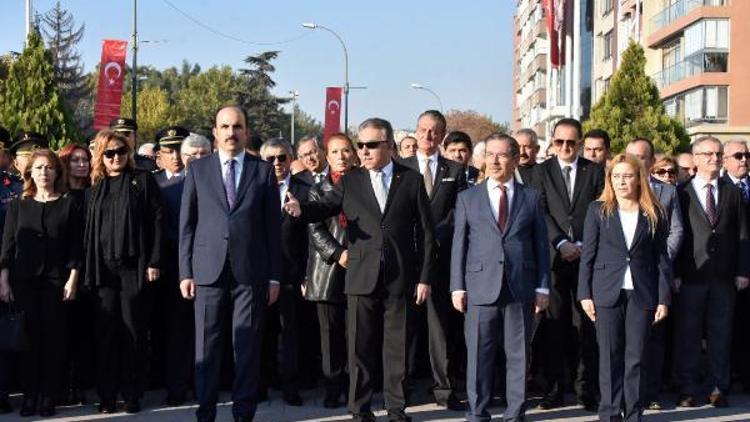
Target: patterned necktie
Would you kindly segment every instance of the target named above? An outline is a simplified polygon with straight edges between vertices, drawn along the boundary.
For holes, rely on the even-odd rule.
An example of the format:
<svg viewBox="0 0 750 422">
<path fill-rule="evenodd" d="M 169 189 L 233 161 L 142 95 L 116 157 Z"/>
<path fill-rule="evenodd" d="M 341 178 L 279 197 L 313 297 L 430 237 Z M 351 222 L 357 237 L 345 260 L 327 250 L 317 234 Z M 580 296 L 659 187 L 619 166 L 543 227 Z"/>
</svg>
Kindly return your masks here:
<svg viewBox="0 0 750 422">
<path fill-rule="evenodd" d="M 223 180 L 224 180 L 224 187 L 229 208 L 232 209 L 235 203 L 236 199 L 237 192 L 235 174 L 235 163 L 236 163 L 234 159 L 231 159 L 225 162 L 226 168 Z"/>
<path fill-rule="evenodd" d="M 427 158 L 423 160 L 425 168 L 423 175 L 425 188 L 427 192 L 428 197 L 431 198 L 432 194 L 433 186 L 433 177 L 432 172 L 430 166 L 430 160 L 431 159 Z"/>
<path fill-rule="evenodd" d="M 373 189 L 376 196 L 377 201 L 380 208 L 381 212 L 384 212 L 385 207 L 387 199 L 387 189 L 385 183 L 384 174 L 382 170 L 375 170 L 375 182 L 373 185 Z"/>
<path fill-rule="evenodd" d="M 748 186 L 746 182 L 742 180 L 741 180 L 737 183 L 737 187 L 741 190 L 743 201 L 743 203 L 747 204 L 750 203 L 750 192 L 748 192 Z"/>
<path fill-rule="evenodd" d="M 508 203 L 507 190 L 506 186 L 501 184 L 497 187 L 500 189 L 499 203 L 498 214 L 498 226 L 504 234 L 507 227 L 508 213 Z"/>
<path fill-rule="evenodd" d="M 706 200 L 705 211 L 709 222 L 712 227 L 716 226 L 717 220 L 717 214 L 715 201 L 713 192 L 714 186 L 710 184 L 706 184 Z"/>
<path fill-rule="evenodd" d="M 571 175 L 572 167 L 570 166 L 566 166 L 562 169 L 563 173 L 563 177 L 565 185 L 567 192 L 568 198 L 572 203 L 572 190 Z"/>
</svg>

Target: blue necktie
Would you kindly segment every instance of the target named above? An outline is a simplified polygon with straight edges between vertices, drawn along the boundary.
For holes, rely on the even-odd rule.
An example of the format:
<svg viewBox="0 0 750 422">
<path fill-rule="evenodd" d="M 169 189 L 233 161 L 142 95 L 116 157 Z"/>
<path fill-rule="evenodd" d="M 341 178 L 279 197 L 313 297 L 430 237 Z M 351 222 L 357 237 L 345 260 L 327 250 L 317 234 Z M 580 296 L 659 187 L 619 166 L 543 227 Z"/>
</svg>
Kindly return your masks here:
<svg viewBox="0 0 750 422">
<path fill-rule="evenodd" d="M 225 163 L 227 166 L 224 176 L 224 186 L 228 205 L 231 210 L 235 203 L 237 194 L 235 174 L 234 168 L 235 168 L 235 159 L 230 159 Z"/>
</svg>

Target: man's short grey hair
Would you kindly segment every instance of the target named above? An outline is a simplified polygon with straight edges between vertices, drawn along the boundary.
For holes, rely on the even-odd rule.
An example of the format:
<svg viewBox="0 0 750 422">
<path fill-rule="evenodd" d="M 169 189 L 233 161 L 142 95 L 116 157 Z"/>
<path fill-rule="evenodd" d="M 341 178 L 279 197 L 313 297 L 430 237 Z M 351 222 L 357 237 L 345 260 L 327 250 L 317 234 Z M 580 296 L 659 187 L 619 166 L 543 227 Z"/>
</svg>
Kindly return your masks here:
<svg viewBox="0 0 750 422">
<path fill-rule="evenodd" d="M 298 150 L 304 143 L 309 142 L 311 141 L 315 143 L 316 147 L 320 150 L 324 150 L 324 146 L 323 146 L 321 141 L 314 135 L 306 135 L 299 139 L 299 140 L 296 145 L 297 149 Z"/>
<path fill-rule="evenodd" d="M 479 142 L 478 142 L 474 145 L 472 153 L 472 157 L 480 156 L 484 156 L 486 148 L 486 144 L 484 140 Z"/>
<path fill-rule="evenodd" d="M 742 138 L 732 138 L 724 143 L 725 147 L 732 144 L 744 146 L 745 148 L 749 147 L 746 139 Z"/>
<path fill-rule="evenodd" d="M 288 154 L 290 159 L 294 159 L 294 154 L 293 149 L 290 143 L 286 140 L 282 138 L 273 138 L 265 141 L 262 145 L 260 149 L 260 153 L 261 157 L 265 157 L 265 151 L 269 148 L 275 147 L 276 148 L 283 148 Z"/>
<path fill-rule="evenodd" d="M 536 132 L 532 129 L 530 128 L 523 128 L 517 131 L 516 130 L 515 136 L 518 137 L 519 135 L 523 135 L 528 136 L 532 143 L 537 146 L 539 145 L 538 140 L 538 136 Z"/>
<path fill-rule="evenodd" d="M 205 149 L 210 152 L 212 151 L 212 147 L 211 143 L 208 138 L 202 135 L 195 133 L 190 133 L 189 136 L 184 139 L 181 145 L 181 153 L 185 153 L 187 148 L 201 148 Z"/>
<path fill-rule="evenodd" d="M 509 135 L 502 133 L 493 133 L 484 140 L 485 144 L 491 141 L 503 141 L 507 143 L 509 147 L 510 151 L 512 157 L 518 157 L 520 154 L 520 147 L 516 139 Z"/>
<path fill-rule="evenodd" d="M 153 154 L 155 145 L 154 143 L 147 142 L 147 143 L 140 144 L 142 145 L 138 148 L 137 154 L 140 155 Z"/>
<path fill-rule="evenodd" d="M 695 153 L 696 149 L 702 144 L 706 142 L 713 142 L 719 145 L 721 151 L 723 152 L 723 145 L 721 141 L 715 137 L 710 135 L 706 135 L 706 136 L 699 137 L 698 139 L 694 141 L 691 147 L 691 153 Z"/>
</svg>

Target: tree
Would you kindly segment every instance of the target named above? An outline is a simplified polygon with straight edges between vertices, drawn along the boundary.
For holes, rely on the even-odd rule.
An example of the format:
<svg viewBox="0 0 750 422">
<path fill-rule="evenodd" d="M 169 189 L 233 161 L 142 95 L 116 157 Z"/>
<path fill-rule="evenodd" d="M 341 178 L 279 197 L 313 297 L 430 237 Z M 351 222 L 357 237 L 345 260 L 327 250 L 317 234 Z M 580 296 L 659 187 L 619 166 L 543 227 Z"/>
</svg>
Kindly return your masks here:
<svg viewBox="0 0 750 422">
<path fill-rule="evenodd" d="M 508 127 L 507 123 L 498 123 L 492 120 L 489 116 L 480 114 L 473 110 L 457 110 L 453 109 L 448 111 L 446 116 L 448 131 L 452 131 L 459 130 L 467 133 L 471 137 L 473 144 L 483 140 L 489 135 L 496 132 L 504 133 L 508 132 Z"/>
<path fill-rule="evenodd" d="M 213 67 L 190 78 L 184 88 L 175 93 L 174 120 L 175 124 L 179 124 L 193 131 L 208 134 L 214 125 L 215 114 L 220 107 L 232 103 L 238 102 L 238 92 L 241 87 L 237 77 L 229 66 L 223 67 Z"/>
<path fill-rule="evenodd" d="M 167 91 L 157 86 L 148 85 L 139 91 L 137 98 L 137 112 L 138 138 L 143 142 L 154 142 L 155 134 L 161 129 L 172 124 L 174 119 Z M 131 104 L 131 97 L 129 92 L 123 94 L 123 99 L 121 105 L 121 115 L 129 115 Z"/>
<path fill-rule="evenodd" d="M 12 134 L 25 129 L 41 133 L 49 140 L 51 148 L 58 149 L 78 137 L 75 125 L 64 104 L 54 76 L 53 56 L 46 50 L 39 33 L 32 31 L 29 36 L 24 51 L 9 67 L 7 79 L 0 83 L 0 121 Z"/>
<path fill-rule="evenodd" d="M 47 41 L 48 48 L 53 58 L 55 78 L 64 101 L 69 110 L 74 111 L 79 126 L 83 127 L 88 117 L 79 113 L 79 102 L 88 95 L 89 90 L 80 55 L 75 47 L 84 35 L 85 24 L 76 28 L 72 14 L 67 10 L 62 8 L 59 0 L 53 9 L 40 17 L 41 30 Z"/>
<path fill-rule="evenodd" d="M 249 115 L 251 132 L 259 135 L 264 138 L 280 136 L 283 132 L 283 128 L 288 124 L 281 106 L 290 100 L 273 96 L 271 90 L 276 84 L 270 75 L 276 70 L 271 62 L 278 57 L 279 51 L 269 51 L 261 53 L 256 56 L 248 56 L 244 61 L 250 67 L 238 70 L 241 87 L 238 92 L 239 104 L 243 106 Z"/>
<path fill-rule="evenodd" d="M 590 119 L 584 123 L 584 131 L 596 128 L 607 130 L 612 140 L 611 148 L 614 153 L 623 151 L 627 143 L 637 137 L 645 137 L 653 142 L 657 151 L 672 154 L 686 149 L 689 144 L 689 138 L 682 124 L 665 114 L 664 107 L 657 87 L 651 78 L 645 74 L 646 58 L 642 47 L 632 41 L 623 54 L 620 66 L 613 76 L 606 94 L 602 97 L 592 109 Z"/>
</svg>

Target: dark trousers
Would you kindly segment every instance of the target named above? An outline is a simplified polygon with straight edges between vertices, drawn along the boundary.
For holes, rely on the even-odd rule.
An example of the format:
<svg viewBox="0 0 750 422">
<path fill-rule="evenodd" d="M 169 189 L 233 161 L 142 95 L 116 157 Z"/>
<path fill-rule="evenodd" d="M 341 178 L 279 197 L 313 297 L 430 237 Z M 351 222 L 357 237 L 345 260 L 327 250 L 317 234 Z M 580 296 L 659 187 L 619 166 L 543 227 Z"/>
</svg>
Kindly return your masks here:
<svg viewBox="0 0 750 422">
<path fill-rule="evenodd" d="M 95 301 L 90 292 L 79 289 L 75 300 L 65 303 L 65 326 L 66 344 L 60 397 L 68 399 L 68 392 L 73 389 L 82 390 L 93 386 L 94 371 L 91 364 L 95 361 L 94 324 L 96 312 Z"/>
<path fill-rule="evenodd" d="M 529 355 L 529 341 L 531 332 L 532 308 L 530 304 L 518 302 L 507 303 L 502 300 L 495 304 L 486 306 L 468 306 L 465 321 L 465 334 L 468 359 L 467 368 L 467 393 L 469 408 L 468 421 L 488 421 L 492 418 L 487 409 L 492 398 L 495 372 L 495 364 L 500 344 L 504 350 L 507 406 L 503 415 L 504 420 L 513 420 L 522 418 L 525 412 L 526 384 L 526 371 Z"/>
<path fill-rule="evenodd" d="M 326 396 L 339 397 L 344 390 L 346 363 L 346 308 L 345 303 L 323 302 L 316 302 L 320 336 L 323 375 L 325 380 Z"/>
<path fill-rule="evenodd" d="M 371 295 L 347 295 L 347 322 L 350 381 L 349 387 L 348 410 L 356 415 L 369 413 L 375 384 L 374 375 L 377 370 L 377 360 L 382 358 L 383 376 L 383 392 L 386 409 L 390 412 L 402 412 L 406 405 L 405 391 L 407 343 L 410 333 L 408 318 L 410 311 L 408 301 L 412 300 L 405 292 L 401 294 L 392 294 L 379 285 Z"/>
<path fill-rule="evenodd" d="M 566 264 L 552 272 L 552 285 L 550 291 L 550 302 L 547 315 L 545 334 L 546 363 L 545 376 L 550 383 L 548 393 L 562 395 L 565 382 L 565 371 L 566 351 L 572 340 L 577 355 L 575 367 L 576 374 L 575 385 L 576 394 L 580 400 L 596 400 L 597 394 L 597 371 L 598 365 L 596 335 L 594 325 L 586 316 L 579 303 L 576 299 L 577 288 L 578 263 Z M 577 335 L 571 338 L 568 334 L 571 321 Z"/>
<path fill-rule="evenodd" d="M 644 355 L 644 369 L 643 374 L 646 379 L 646 390 L 644 403 L 648 404 L 657 400 L 665 379 L 671 379 L 668 373 L 666 375 L 664 371 L 671 371 L 672 366 L 669 352 L 672 339 L 671 334 L 673 330 L 673 324 L 674 318 L 670 315 L 665 319 L 649 327 L 649 339 L 646 345 L 646 352 Z"/>
<path fill-rule="evenodd" d="M 281 287 L 278 302 L 271 307 L 264 319 L 262 360 L 264 364 L 263 374 L 266 379 L 261 382 L 262 388 L 267 388 L 268 378 L 274 376 L 274 368 L 278 368 L 281 379 L 281 389 L 286 394 L 299 392 L 299 367 L 300 345 L 299 341 L 300 335 L 298 315 L 298 309 L 302 304 L 301 293 L 297 285 L 283 284 Z M 281 336 L 281 342 L 280 365 L 276 365 L 278 353 L 279 335 Z"/>
<path fill-rule="evenodd" d="M 428 346 L 430 361 L 434 383 L 433 392 L 436 401 L 443 403 L 454 393 L 455 381 L 462 370 L 465 354 L 462 324 L 462 315 L 453 309 L 447 279 L 442 283 L 438 282 L 433 288 L 432 293 L 428 298 L 426 304 L 428 335 Z"/>
<path fill-rule="evenodd" d="M 728 393 L 730 386 L 730 363 L 733 316 L 736 296 L 735 284 L 727 280 L 716 280 L 705 282 L 683 283 L 676 301 L 674 342 L 675 352 L 675 377 L 681 394 L 698 395 L 704 393 L 699 377 L 701 372 L 701 354 L 703 334 L 706 336 L 708 367 L 706 383 L 712 392 Z"/>
<path fill-rule="evenodd" d="M 750 356 L 750 289 L 745 289 L 738 292 L 736 302 L 734 317 L 734 326 L 732 366 L 743 387 L 746 392 L 750 392 L 750 359 L 747 358 Z"/>
<path fill-rule="evenodd" d="M 96 379 L 97 389 L 100 399 L 107 401 L 116 400 L 118 389 L 124 399 L 138 399 L 143 395 L 146 364 L 146 318 L 149 309 L 148 296 L 138 286 L 138 279 L 143 277 L 134 266 L 120 266 L 108 265 L 102 285 L 97 288 L 96 327 Z"/>
<path fill-rule="evenodd" d="M 226 329 L 227 319 L 231 317 L 231 333 L 234 352 L 234 377 L 232 389 L 233 408 L 232 412 L 235 417 L 253 417 L 255 413 L 260 361 L 261 334 L 262 322 L 266 306 L 267 286 L 238 284 L 233 277 L 230 265 L 227 261 L 218 281 L 211 285 L 197 285 L 195 301 L 195 325 L 196 329 L 195 358 L 195 386 L 196 398 L 199 404 L 197 415 L 200 419 L 214 419 L 216 414 L 216 405 L 218 398 L 222 360 L 222 347 L 228 334 Z"/>
<path fill-rule="evenodd" d="M 27 331 L 30 342 L 30 350 L 18 355 L 21 374 L 22 390 L 26 398 L 36 399 L 38 394 L 56 400 L 59 390 L 65 346 L 65 337 L 64 333 L 65 325 L 63 302 L 63 288 L 55 285 L 51 280 L 44 278 L 34 278 L 13 283 L 13 292 L 19 310 L 25 313 Z"/>
<path fill-rule="evenodd" d="M 599 406 L 599 416 L 601 421 L 621 421 L 623 412 L 626 421 L 639 421 L 643 412 L 646 387 L 646 378 L 642 375 L 644 368 L 642 364 L 649 335 L 649 329 L 654 317 L 654 311 L 638 307 L 632 300 L 632 291 L 622 290 L 615 307 L 596 307 L 596 331 L 599 348 L 599 387 L 601 394 Z"/>
</svg>

